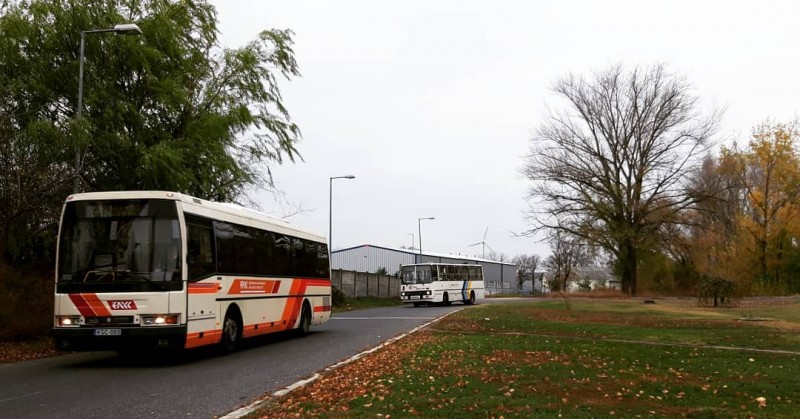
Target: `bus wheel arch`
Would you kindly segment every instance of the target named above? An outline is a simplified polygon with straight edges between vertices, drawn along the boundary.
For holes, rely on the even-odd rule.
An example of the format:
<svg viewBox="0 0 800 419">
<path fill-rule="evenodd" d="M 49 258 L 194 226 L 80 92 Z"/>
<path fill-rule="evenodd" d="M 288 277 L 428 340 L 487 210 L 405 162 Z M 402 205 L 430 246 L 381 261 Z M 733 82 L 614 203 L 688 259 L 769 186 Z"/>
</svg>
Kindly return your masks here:
<svg viewBox="0 0 800 419">
<path fill-rule="evenodd" d="M 474 290 L 470 290 L 470 292 L 468 300 L 465 301 L 465 304 L 470 305 L 471 305 L 475 304 L 476 298 L 476 296 Z"/>
<path fill-rule="evenodd" d="M 231 304 L 228 308 L 225 315 L 222 327 L 221 347 L 225 353 L 231 353 L 236 349 L 242 337 L 243 323 L 241 312 L 237 304 Z"/>
<path fill-rule="evenodd" d="M 305 336 L 309 333 L 312 320 L 312 315 L 311 306 L 308 300 L 304 300 L 302 306 L 300 316 L 299 325 L 295 332 L 299 336 Z"/>
</svg>

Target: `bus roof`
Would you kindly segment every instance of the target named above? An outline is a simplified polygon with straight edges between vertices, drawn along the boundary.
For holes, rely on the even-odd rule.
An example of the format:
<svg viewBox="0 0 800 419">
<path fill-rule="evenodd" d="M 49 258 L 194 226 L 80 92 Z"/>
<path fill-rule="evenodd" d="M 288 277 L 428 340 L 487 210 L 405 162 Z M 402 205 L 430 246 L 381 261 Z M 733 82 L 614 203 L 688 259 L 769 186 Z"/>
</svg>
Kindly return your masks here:
<svg viewBox="0 0 800 419">
<path fill-rule="evenodd" d="M 163 191 L 110 191 L 106 192 L 91 192 L 68 195 L 67 201 L 131 199 L 165 199 L 179 201 L 190 206 L 199 206 L 215 212 L 221 219 L 225 219 L 224 215 L 247 219 L 257 223 L 266 223 L 271 227 L 296 233 L 300 233 L 320 242 L 326 242 L 325 236 L 319 232 L 299 227 L 277 217 L 235 204 L 210 201 L 177 192 Z"/>
</svg>

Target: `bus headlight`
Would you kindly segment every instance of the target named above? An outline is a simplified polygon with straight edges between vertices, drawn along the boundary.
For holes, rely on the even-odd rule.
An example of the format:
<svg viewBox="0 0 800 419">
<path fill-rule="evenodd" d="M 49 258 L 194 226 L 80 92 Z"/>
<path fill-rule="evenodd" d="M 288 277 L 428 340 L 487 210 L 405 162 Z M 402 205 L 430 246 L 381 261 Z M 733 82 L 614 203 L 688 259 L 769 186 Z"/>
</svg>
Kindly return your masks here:
<svg viewBox="0 0 800 419">
<path fill-rule="evenodd" d="M 140 324 L 143 326 L 174 325 L 179 323 L 179 314 L 142 314 L 140 317 Z"/>
<path fill-rule="evenodd" d="M 80 320 L 81 316 L 77 315 L 65 315 L 63 316 L 56 316 L 56 320 L 57 326 L 62 327 L 80 327 Z"/>
</svg>

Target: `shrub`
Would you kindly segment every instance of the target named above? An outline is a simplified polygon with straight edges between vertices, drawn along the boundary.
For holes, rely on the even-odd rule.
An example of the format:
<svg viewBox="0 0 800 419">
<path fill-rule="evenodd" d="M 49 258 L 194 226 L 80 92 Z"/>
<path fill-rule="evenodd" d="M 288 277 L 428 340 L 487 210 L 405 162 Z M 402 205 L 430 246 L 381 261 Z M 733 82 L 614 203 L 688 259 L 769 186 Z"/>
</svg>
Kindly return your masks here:
<svg viewBox="0 0 800 419">
<path fill-rule="evenodd" d="M 347 299 L 344 293 L 337 287 L 333 285 L 332 290 L 332 302 L 334 307 L 343 307 L 347 304 Z"/>
<path fill-rule="evenodd" d="M 712 300 L 714 308 L 720 305 L 728 305 L 732 304 L 732 299 L 739 294 L 739 290 L 735 281 L 725 278 L 708 275 L 704 275 L 700 280 L 698 285 L 699 291 L 699 299 L 702 304 L 709 305 Z"/>
<path fill-rule="evenodd" d="M 4 280 L 0 284 L 0 336 L 0 340 L 25 340 L 47 335 L 52 325 L 53 303 L 53 288 L 52 275 L 40 272 L 36 273 L 14 273 L 6 273 Z"/>
</svg>

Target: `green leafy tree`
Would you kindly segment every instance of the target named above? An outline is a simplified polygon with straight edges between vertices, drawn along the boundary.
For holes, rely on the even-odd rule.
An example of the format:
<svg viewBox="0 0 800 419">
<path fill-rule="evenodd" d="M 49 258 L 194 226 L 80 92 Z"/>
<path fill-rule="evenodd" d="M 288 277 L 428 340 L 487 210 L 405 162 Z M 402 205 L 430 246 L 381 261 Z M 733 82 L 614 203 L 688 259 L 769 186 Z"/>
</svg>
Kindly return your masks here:
<svg viewBox="0 0 800 419">
<path fill-rule="evenodd" d="M 0 286 L 8 276 L 20 272 L 22 265 L 47 270 L 53 263 L 42 255 L 53 252 L 52 237 L 62 201 L 71 191 L 77 173 L 81 190 L 172 190 L 218 201 L 242 201 L 248 187 L 271 187 L 270 165 L 300 158 L 295 147 L 301 134 L 285 107 L 279 88 L 279 79 L 299 76 L 290 30 L 265 30 L 241 48 L 230 49 L 219 47 L 216 9 L 206 0 L 78 0 L 67 2 L 55 0 L 0 1 Z M 81 31 L 111 28 L 120 23 L 136 23 L 143 32 L 137 36 L 117 36 L 107 33 L 85 35 L 83 105 L 80 117 L 77 111 Z M 75 154 L 80 155 L 79 169 L 75 171 Z"/>
<path fill-rule="evenodd" d="M 80 150 L 82 190 L 162 189 L 179 191 L 209 199 L 230 201 L 241 198 L 247 186 L 271 186 L 269 165 L 295 159 L 299 130 L 290 118 L 279 91 L 278 76 L 299 76 L 292 49 L 290 30 L 266 30 L 240 49 L 224 49 L 217 45 L 216 9 L 206 1 L 125 0 L 63 2 L 52 0 L 3 2 L 0 20 L 0 93 L 0 131 L 4 160 L 2 213 L 15 215 L 28 209 L 23 203 L 35 196 L 35 207 L 63 200 L 72 181 L 75 151 Z M 80 32 L 86 30 L 104 28 L 127 22 L 136 23 L 144 32 L 138 36 L 115 36 L 111 34 L 87 34 L 85 39 L 84 100 L 82 118 L 76 118 L 77 106 Z M 14 179 L 25 179 L 26 189 Z"/>
</svg>

